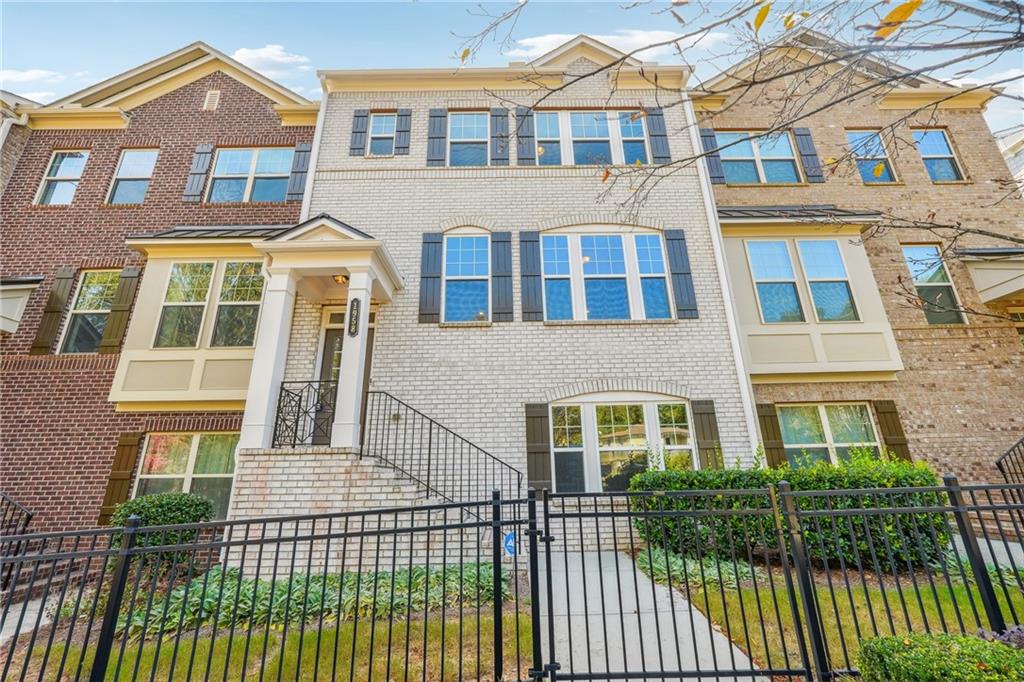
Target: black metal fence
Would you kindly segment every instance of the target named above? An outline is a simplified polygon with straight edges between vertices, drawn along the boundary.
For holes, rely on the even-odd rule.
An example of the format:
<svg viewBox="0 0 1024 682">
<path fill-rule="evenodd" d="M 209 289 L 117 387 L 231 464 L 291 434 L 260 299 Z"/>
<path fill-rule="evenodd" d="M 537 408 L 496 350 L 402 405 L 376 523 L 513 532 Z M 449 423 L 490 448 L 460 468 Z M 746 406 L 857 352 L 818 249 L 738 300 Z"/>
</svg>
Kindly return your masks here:
<svg viewBox="0 0 1024 682">
<path fill-rule="evenodd" d="M 290 381 L 281 383 L 278 400 L 272 447 L 294 447 L 304 445 L 329 445 L 334 420 L 336 396 L 338 385 L 338 381 Z"/>
<path fill-rule="evenodd" d="M 1007 483 L 1016 484 L 1024 484 L 1024 437 L 1023 437 L 1004 453 L 996 462 L 997 467 Z"/>
<path fill-rule="evenodd" d="M 373 457 L 423 486 L 430 494 L 449 501 L 484 499 L 496 488 L 506 499 L 523 496 L 523 473 L 404 402 L 385 392 L 371 390 L 366 397 L 361 456 Z"/>
<path fill-rule="evenodd" d="M 829 680 L 856 673 L 859 642 L 866 637 L 906 633 L 999 630 L 1024 621 L 1024 505 L 1019 504 L 1024 485 L 961 485 L 948 477 L 941 486 L 912 488 L 818 491 L 775 489 L 649 493 L 561 494 L 506 500 L 496 491 L 485 500 L 366 512 L 22 536 L 22 555 L 0 558 L 0 567 L 12 567 L 20 596 L 3 603 L 0 626 L 22 633 L 0 645 L 2 679 L 238 679 L 242 678 L 384 680 L 504 679 L 593 680 L 630 679 Z"/>
<path fill-rule="evenodd" d="M 16 537 L 26 533 L 33 516 L 31 512 L 5 493 L 0 492 L 0 557 L 17 555 L 21 551 L 20 542 Z M 10 580 L 10 568 L 0 569 L 0 592 L 6 591 Z"/>
</svg>

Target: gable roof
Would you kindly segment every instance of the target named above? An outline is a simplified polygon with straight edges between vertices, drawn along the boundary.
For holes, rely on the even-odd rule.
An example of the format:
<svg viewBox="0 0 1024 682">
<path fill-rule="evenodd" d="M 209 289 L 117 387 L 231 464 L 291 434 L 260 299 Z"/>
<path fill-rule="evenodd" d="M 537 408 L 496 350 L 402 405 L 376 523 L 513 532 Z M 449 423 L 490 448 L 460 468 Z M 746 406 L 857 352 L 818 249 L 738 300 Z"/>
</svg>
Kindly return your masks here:
<svg viewBox="0 0 1024 682">
<path fill-rule="evenodd" d="M 602 66 L 621 59 L 624 66 L 638 67 L 643 63 L 634 57 L 628 57 L 621 51 L 587 35 L 581 34 L 527 63 L 533 67 L 563 67 L 579 58 L 586 58 Z"/>
</svg>

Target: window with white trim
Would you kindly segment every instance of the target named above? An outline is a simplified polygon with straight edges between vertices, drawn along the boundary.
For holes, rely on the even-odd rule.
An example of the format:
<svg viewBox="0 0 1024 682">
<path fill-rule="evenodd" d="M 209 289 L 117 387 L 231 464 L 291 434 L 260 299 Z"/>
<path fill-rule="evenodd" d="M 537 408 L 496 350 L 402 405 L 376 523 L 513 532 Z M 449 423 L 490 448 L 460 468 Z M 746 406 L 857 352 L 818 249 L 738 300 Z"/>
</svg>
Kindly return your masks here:
<svg viewBox="0 0 1024 682">
<path fill-rule="evenodd" d="M 397 115 L 393 113 L 372 113 L 370 119 L 370 133 L 369 156 L 390 156 L 394 154 L 394 149 Z"/>
<path fill-rule="evenodd" d="M 632 477 L 651 468 L 693 469 L 696 464 L 691 436 L 689 411 L 685 402 L 651 394 L 593 394 L 551 404 L 552 469 L 555 489 L 559 492 L 602 491 L 625 491 Z"/>
<path fill-rule="evenodd" d="M 618 232 L 589 233 L 544 234 L 541 239 L 545 310 L 545 320 L 601 320 L 668 319 L 672 316 L 663 239 L 659 233 L 623 234 Z"/>
<path fill-rule="evenodd" d="M 443 322 L 481 322 L 490 320 L 490 239 L 488 235 L 474 234 L 458 234 L 444 237 L 444 294 L 442 298 L 443 312 Z"/>
<path fill-rule="evenodd" d="M 120 270 L 103 270 L 82 272 L 64 330 L 63 340 L 59 346 L 62 353 L 93 353 L 98 350 L 119 284 Z"/>
<path fill-rule="evenodd" d="M 277 147 L 273 148 L 223 148 L 217 150 L 207 201 L 211 203 L 279 202 L 285 201 L 294 152 L 293 148 Z"/>
<path fill-rule="evenodd" d="M 797 240 L 797 246 L 804 275 L 807 282 L 816 316 L 819 322 L 841 322 L 858 321 L 859 317 L 838 241 L 829 239 L 816 239 L 812 240 Z"/>
<path fill-rule="evenodd" d="M 487 166 L 489 161 L 489 112 L 449 112 L 449 145 L 448 166 Z"/>
<path fill-rule="evenodd" d="M 779 132 L 759 137 L 762 133 L 756 131 L 716 132 L 715 137 L 727 184 L 799 184 L 802 179 L 794 150 L 795 146 L 788 132 Z"/>
<path fill-rule="evenodd" d="M 150 149 L 124 149 L 121 154 L 110 192 L 109 203 L 114 205 L 133 204 L 143 204 L 145 199 L 158 156 L 160 150 Z"/>
<path fill-rule="evenodd" d="M 879 130 L 848 130 L 847 135 L 847 140 L 862 180 L 866 184 L 884 184 L 897 182 Z"/>
<path fill-rule="evenodd" d="M 921 156 L 927 171 L 933 183 L 954 182 L 962 181 L 965 177 L 961 166 L 952 148 L 947 132 L 943 129 L 920 129 L 912 131 L 915 144 Z"/>
<path fill-rule="evenodd" d="M 593 165 L 598 166 L 647 164 L 650 158 L 648 146 L 645 118 L 642 111 L 543 111 L 534 113 L 536 154 L 538 165 Z"/>
<path fill-rule="evenodd" d="M 253 261 L 223 262 L 202 261 L 198 262 L 178 262 L 172 264 L 154 341 L 154 348 L 194 348 L 199 346 L 201 339 L 209 337 L 209 346 L 252 347 L 254 343 L 264 282 L 260 263 Z M 204 322 L 211 291 L 217 291 L 217 312 L 210 332 L 203 334 Z"/>
<path fill-rule="evenodd" d="M 792 263 L 787 242 L 780 240 L 749 240 L 746 244 L 749 263 L 762 320 L 766 324 L 804 322 L 805 320 L 797 286 L 796 276 Z"/>
<path fill-rule="evenodd" d="M 151 433 L 146 436 L 140 469 L 136 481 L 133 497 L 170 492 L 185 492 L 203 496 L 213 501 L 215 521 L 226 518 L 229 504 L 235 466 L 235 452 L 239 437 L 238 433 Z"/>
<path fill-rule="evenodd" d="M 72 203 L 80 180 L 89 156 L 89 150 L 59 150 L 54 152 L 42 182 L 37 197 L 37 203 L 41 205 L 68 205 Z"/>
<path fill-rule="evenodd" d="M 913 284 L 917 295 L 920 299 L 922 309 L 929 324 L 962 324 L 966 321 L 959 307 L 959 302 L 943 260 L 940 246 L 932 244 L 902 245 L 903 255 L 911 274 Z"/>
<path fill-rule="evenodd" d="M 539 165 L 562 165 L 560 122 L 560 116 L 558 112 L 538 112 L 534 114 L 535 129 L 536 157 Z"/>
<path fill-rule="evenodd" d="M 261 262 L 229 262 L 224 265 L 224 270 L 218 298 L 217 312 L 210 345 L 216 347 L 220 346 L 237 347 L 250 347 L 254 345 L 257 324 L 264 283 Z"/>
<path fill-rule="evenodd" d="M 794 466 L 808 465 L 821 461 L 836 463 L 849 460 L 853 452 L 858 451 L 880 456 L 880 444 L 870 409 L 866 403 L 828 403 L 816 404 L 776 405 L 787 461 Z"/>
</svg>

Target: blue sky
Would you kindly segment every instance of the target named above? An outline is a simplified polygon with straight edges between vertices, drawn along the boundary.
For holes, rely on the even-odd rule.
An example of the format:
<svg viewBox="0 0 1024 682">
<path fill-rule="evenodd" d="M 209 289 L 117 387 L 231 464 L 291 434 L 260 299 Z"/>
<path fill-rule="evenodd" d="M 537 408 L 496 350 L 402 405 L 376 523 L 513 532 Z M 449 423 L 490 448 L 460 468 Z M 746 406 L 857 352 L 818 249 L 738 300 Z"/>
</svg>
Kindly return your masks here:
<svg viewBox="0 0 1024 682">
<path fill-rule="evenodd" d="M 320 96 L 315 69 L 430 66 L 456 66 L 462 36 L 474 34 L 487 23 L 477 4 L 448 2 L 278 3 L 42 3 L 3 2 L 0 24 L 0 86 L 45 103 L 200 39 L 312 99 Z M 475 65 L 502 65 L 513 59 L 528 59 L 560 43 L 564 36 L 586 33 L 599 37 L 622 49 L 632 49 L 675 34 L 679 24 L 650 5 L 626 10 L 623 2 L 533 2 L 521 15 L 507 47 L 489 41 L 475 58 Z M 686 52 L 699 78 L 710 75 L 735 62 L 735 35 L 716 34 Z M 990 106 L 988 121 L 994 130 L 1024 122 L 1020 103 L 1005 99 Z M 1003 77 L 1024 72 L 1024 55 L 1018 52 L 986 65 L 981 74 Z M 641 58 L 663 62 L 678 61 L 674 54 L 647 52 Z M 497 12 L 510 7 L 510 3 L 485 5 L 489 11 Z M 1019 80 L 1010 89 L 1024 95 L 1024 87 Z"/>
</svg>

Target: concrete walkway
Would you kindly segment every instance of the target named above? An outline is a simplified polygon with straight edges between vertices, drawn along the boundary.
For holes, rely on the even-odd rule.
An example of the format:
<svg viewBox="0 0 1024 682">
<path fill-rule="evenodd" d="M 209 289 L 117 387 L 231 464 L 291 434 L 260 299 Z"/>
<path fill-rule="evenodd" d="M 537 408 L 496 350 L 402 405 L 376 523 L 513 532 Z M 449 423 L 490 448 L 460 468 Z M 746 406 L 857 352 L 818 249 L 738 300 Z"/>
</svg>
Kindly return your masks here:
<svg viewBox="0 0 1024 682">
<path fill-rule="evenodd" d="M 42 598 L 36 598 L 25 604 L 19 602 L 10 605 L 0 631 L 0 645 L 15 635 L 30 632 L 38 625 L 41 627 L 49 624 L 50 620 L 49 614 L 44 612 L 40 620 L 40 611 L 44 606 Z M 0 616 L 3 616 L 3 608 L 0 606 Z M 21 622 L 19 628 L 19 618 Z"/>
<path fill-rule="evenodd" d="M 673 679 L 653 676 L 656 671 L 702 671 L 712 680 L 768 680 L 764 677 L 752 676 L 715 675 L 716 671 L 751 670 L 750 660 L 678 593 L 656 584 L 634 567 L 630 556 L 612 551 L 591 552 L 552 553 L 551 571 L 553 599 L 548 604 L 546 562 L 541 555 L 541 582 L 542 642 L 544 659 L 550 658 L 549 614 L 554 613 L 555 658 L 561 666 L 560 673 L 584 674 L 651 671 L 653 679 Z"/>
</svg>

